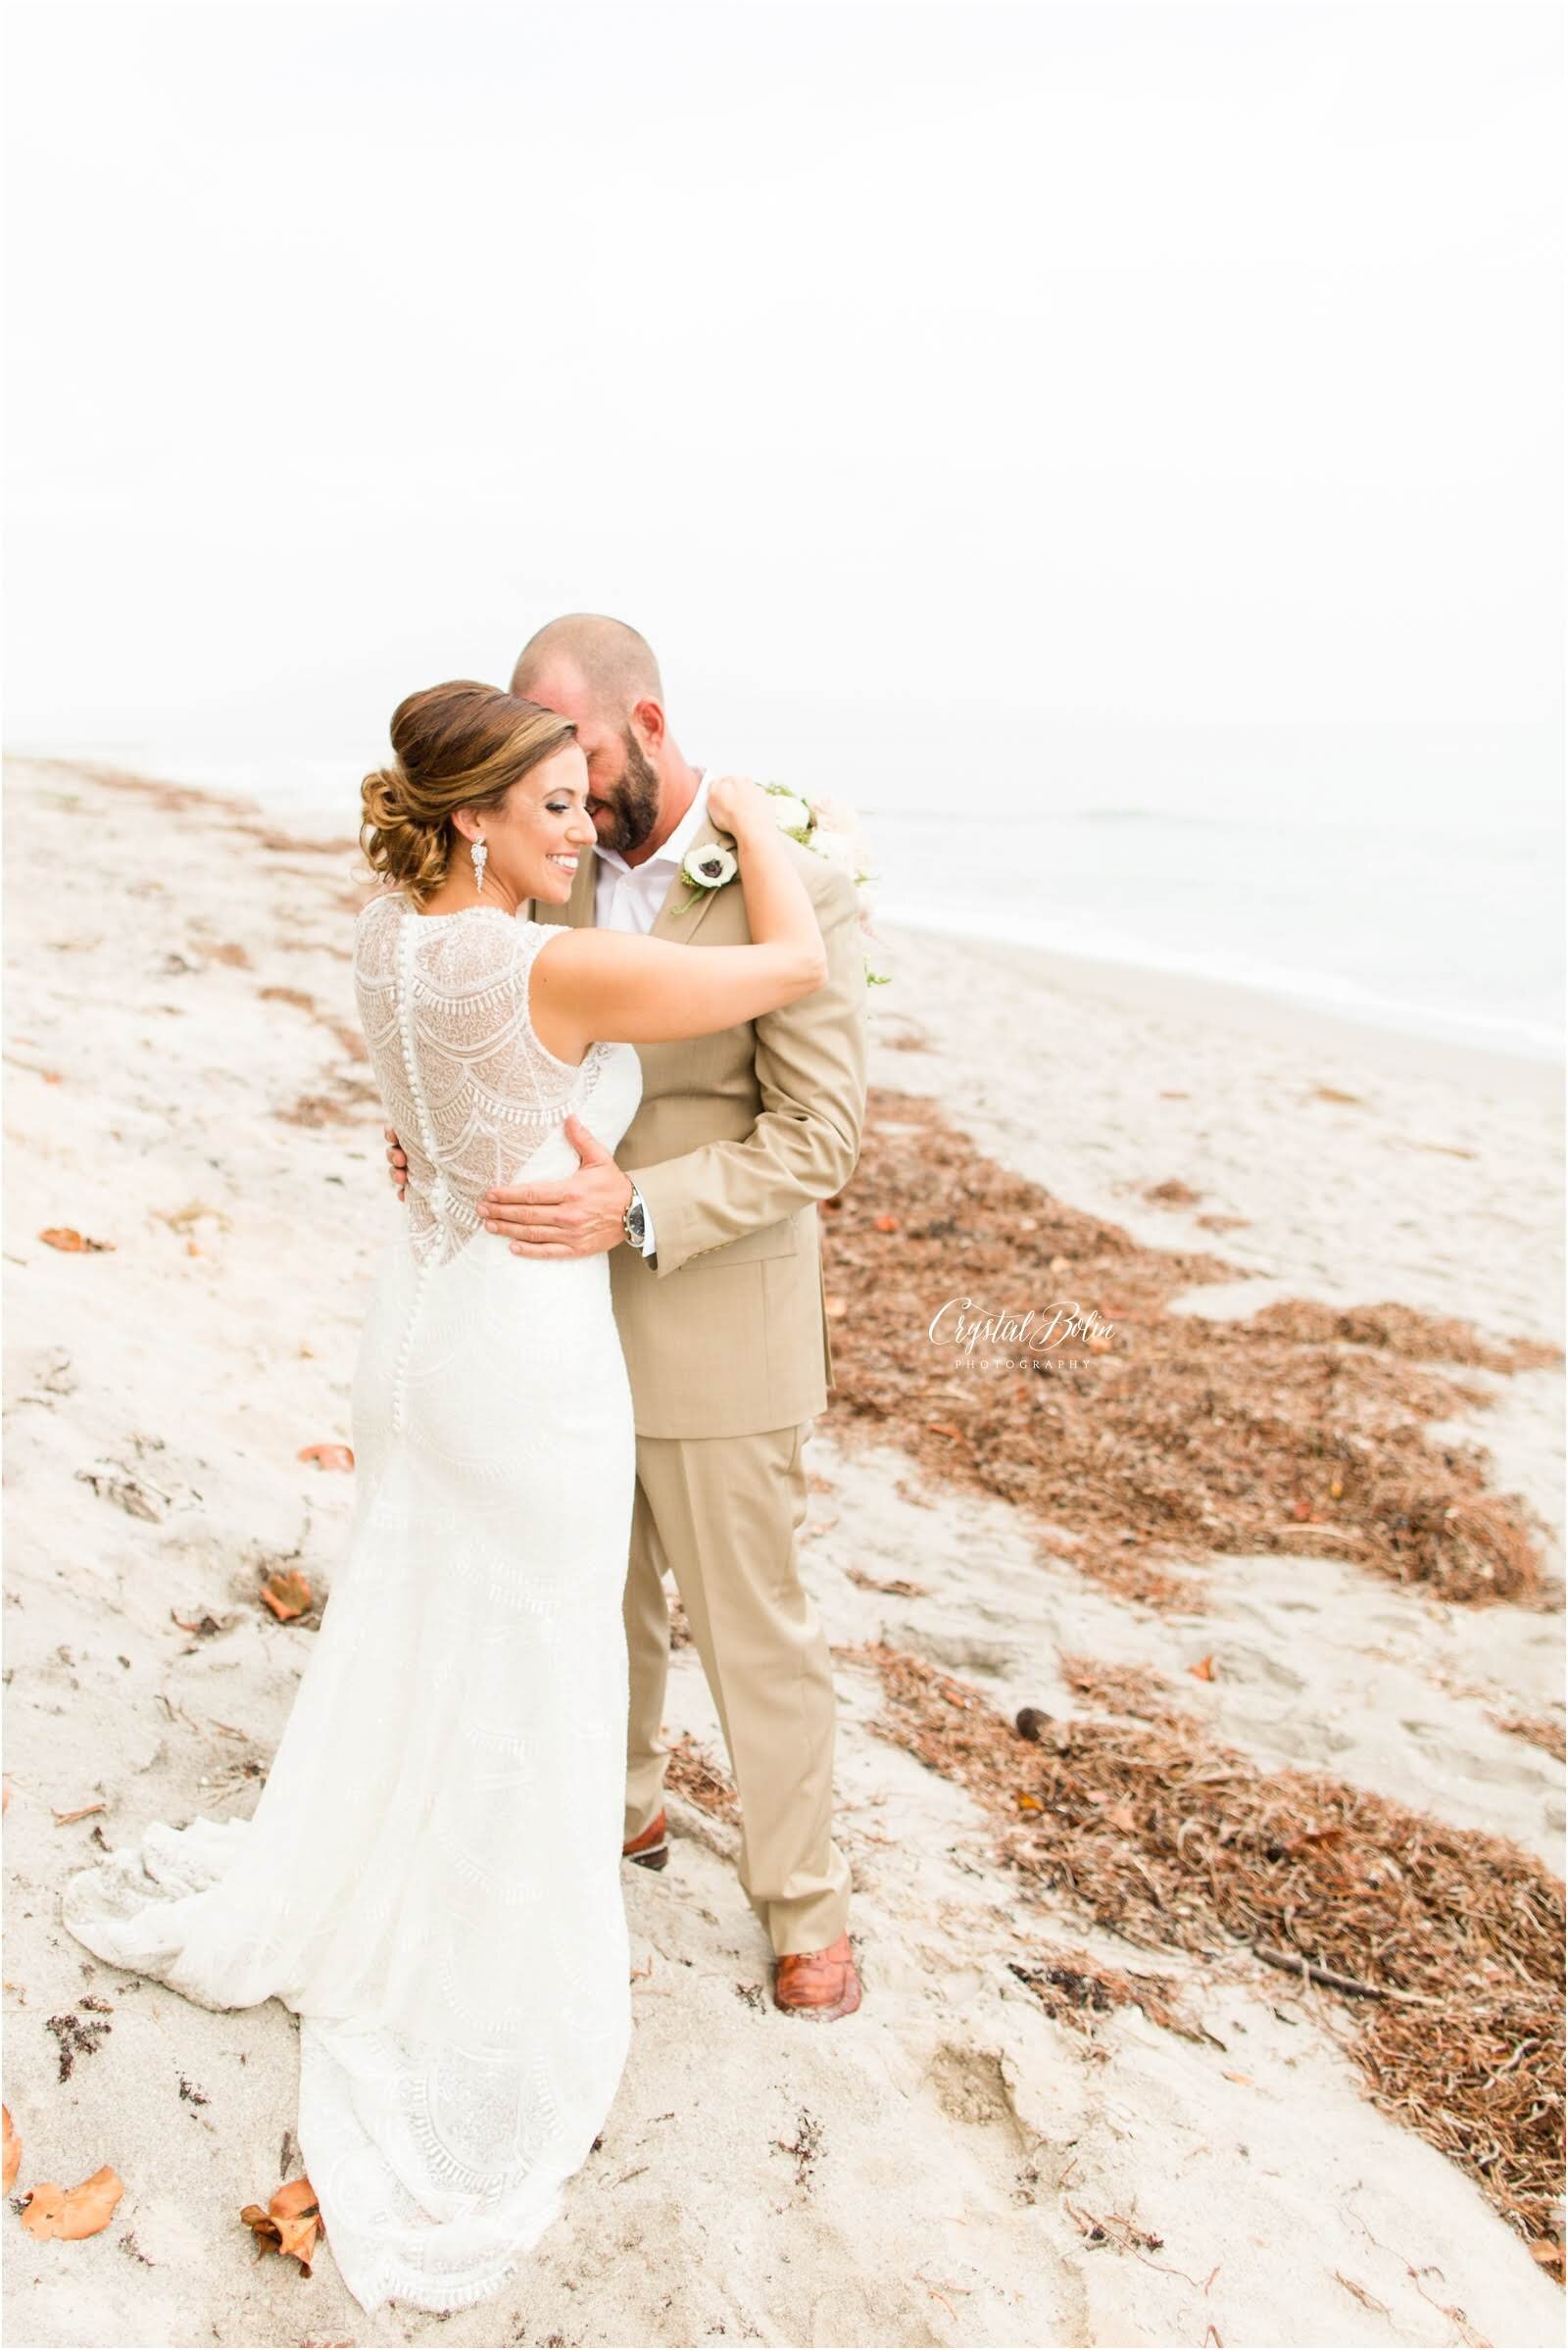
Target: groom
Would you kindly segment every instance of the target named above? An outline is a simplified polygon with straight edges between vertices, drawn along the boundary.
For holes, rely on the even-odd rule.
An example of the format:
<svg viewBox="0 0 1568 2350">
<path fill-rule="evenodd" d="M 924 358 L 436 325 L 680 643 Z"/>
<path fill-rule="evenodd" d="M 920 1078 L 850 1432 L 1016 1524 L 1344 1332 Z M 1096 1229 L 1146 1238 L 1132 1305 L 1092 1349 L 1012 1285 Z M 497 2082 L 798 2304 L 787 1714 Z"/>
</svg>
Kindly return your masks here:
<svg viewBox="0 0 1568 2350">
<path fill-rule="evenodd" d="M 838 867 L 803 849 L 798 857 L 827 950 L 828 980 L 812 995 L 725 1033 L 640 1048 L 643 1097 L 614 1160 L 576 1118 L 564 1128 L 582 1162 L 571 1179 L 492 1191 L 483 1213 L 521 1254 L 562 1257 L 611 1250 L 612 1296 L 636 1411 L 637 1474 L 624 1611 L 631 1678 L 624 1854 L 656 1870 L 667 1861 L 662 1726 L 670 1634 L 662 1575 L 672 1571 L 722 1726 L 742 1807 L 741 1881 L 776 1953 L 774 1998 L 780 2008 L 828 2021 L 856 2010 L 861 1991 L 847 1931 L 849 1869 L 830 1833 L 835 1702 L 826 1640 L 800 1579 L 796 1538 L 808 1510 L 803 1445 L 832 1381 L 815 1201 L 841 1190 L 856 1166 L 867 1091 L 865 987 L 854 885 Z M 574 613 L 541 628 L 517 659 L 511 691 L 572 718 L 588 768 L 589 809 L 599 839 L 564 906 L 532 905 L 533 917 L 723 946 L 750 941 L 740 883 L 696 892 L 679 872 L 687 852 L 726 838 L 707 817 L 706 781 L 669 735 L 659 668 L 644 638 L 612 618 Z"/>
</svg>

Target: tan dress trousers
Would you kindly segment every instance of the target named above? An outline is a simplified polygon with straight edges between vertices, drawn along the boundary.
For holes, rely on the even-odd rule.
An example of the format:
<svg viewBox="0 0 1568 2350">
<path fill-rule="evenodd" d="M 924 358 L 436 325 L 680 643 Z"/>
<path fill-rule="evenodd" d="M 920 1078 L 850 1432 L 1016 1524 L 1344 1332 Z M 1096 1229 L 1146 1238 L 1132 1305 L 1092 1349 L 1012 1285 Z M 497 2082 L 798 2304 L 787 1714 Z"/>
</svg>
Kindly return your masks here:
<svg viewBox="0 0 1568 2350">
<path fill-rule="evenodd" d="M 625 1835 L 628 1841 L 652 1824 L 662 1805 L 666 1754 L 661 1740 L 669 1650 L 669 1617 L 662 1577 L 673 1575 L 718 1713 L 743 1812 L 740 1880 L 777 1954 L 825 1949 L 847 1929 L 850 1868 L 830 1836 L 836 1705 L 827 1641 L 798 1570 L 797 1538 L 808 1508 L 804 1451 L 809 1421 L 761 1433 L 705 1439 L 638 1437 L 636 1485 L 624 1613 L 629 1654 L 630 1699 Z"/>
<path fill-rule="evenodd" d="M 856 888 L 840 866 L 791 843 L 796 868 L 813 903 L 829 966 L 824 985 L 789 1005 L 707 1037 L 640 1046 L 643 1099 L 615 1156 L 637 1183 L 653 1221 L 658 1255 L 648 1261 L 617 1246 L 609 1256 L 612 1297 L 632 1391 L 637 1430 L 637 1472 L 625 1610 L 630 1675 L 626 1837 L 636 1836 L 658 1816 L 667 1760 L 660 1738 L 669 1654 L 665 1570 L 679 1591 L 718 1711 L 744 1816 L 739 1875 L 778 1955 L 828 1947 L 847 1928 L 850 1870 L 829 1834 L 836 1711 L 826 1642 L 798 1572 L 797 1538 L 807 1510 L 803 1444 L 833 1381 L 816 1206 L 853 1178 L 866 1104 L 867 991 Z M 650 934 L 678 945 L 742 946 L 750 937 L 741 886 L 693 891 L 677 873 Z M 533 906 L 535 918 L 580 926 L 596 920 L 596 859 L 583 858 L 566 906 Z M 705 819 L 692 851 L 724 838 Z"/>
</svg>

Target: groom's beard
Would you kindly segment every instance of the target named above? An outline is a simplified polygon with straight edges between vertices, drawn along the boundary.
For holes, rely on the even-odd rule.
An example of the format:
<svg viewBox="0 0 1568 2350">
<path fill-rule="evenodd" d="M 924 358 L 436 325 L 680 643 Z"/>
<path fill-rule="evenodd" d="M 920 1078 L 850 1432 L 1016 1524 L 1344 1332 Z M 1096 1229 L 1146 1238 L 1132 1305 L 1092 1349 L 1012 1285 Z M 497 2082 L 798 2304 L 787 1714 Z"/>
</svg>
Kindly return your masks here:
<svg viewBox="0 0 1568 2350">
<path fill-rule="evenodd" d="M 659 818 L 660 795 L 658 775 L 633 733 L 628 728 L 622 736 L 625 754 L 622 773 L 612 791 L 598 795 L 599 805 L 614 819 L 609 832 L 598 830 L 599 845 L 626 857 L 642 847 L 655 829 Z"/>
</svg>

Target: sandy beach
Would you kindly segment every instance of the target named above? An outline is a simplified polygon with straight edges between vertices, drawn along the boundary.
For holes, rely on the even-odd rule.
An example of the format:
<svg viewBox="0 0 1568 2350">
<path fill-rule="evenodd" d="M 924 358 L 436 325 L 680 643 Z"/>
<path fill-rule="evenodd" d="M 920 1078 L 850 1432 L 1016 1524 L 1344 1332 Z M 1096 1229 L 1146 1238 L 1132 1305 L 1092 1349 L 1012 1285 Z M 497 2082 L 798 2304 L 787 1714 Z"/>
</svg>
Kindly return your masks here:
<svg viewBox="0 0 1568 2350">
<path fill-rule="evenodd" d="M 1166 1937 L 1008 1845 L 1051 1814 L 1004 1776 L 1017 1712 L 1218 1757 L 1245 1787 L 1335 1784 L 1359 1820 L 1427 1816 L 1454 1870 L 1509 1871 L 1538 1904 L 1562 1874 L 1560 1071 L 1344 1023 L 1221 988 L 890 927 L 871 1013 L 877 1143 L 853 1246 L 827 1231 L 834 1343 L 847 1384 L 814 1433 L 807 1568 L 840 1664 L 839 1800 L 866 1994 L 858 2017 L 823 2031 L 785 2021 L 767 2001 L 767 1951 L 735 1881 L 722 1742 L 693 1648 L 676 1648 L 667 1728 L 680 1746 L 668 1872 L 626 1871 L 637 2031 L 618 2101 L 561 2221 L 495 2302 L 443 2321 L 393 2305 L 367 2321 L 321 2249 L 311 2277 L 255 2245 L 239 2212 L 295 2175 L 296 2023 L 280 2005 L 215 2015 L 93 1960 L 57 1923 L 62 1881 L 150 1821 L 250 1811 L 328 1594 L 353 1483 L 299 1456 L 348 1440 L 349 1374 L 373 1263 L 399 1231 L 349 988 L 351 915 L 365 895 L 346 820 L 317 829 L 191 789 L 22 759 L 7 769 L 7 1419 L 5 2098 L 24 2148 L 12 2197 L 114 2166 L 125 2188 L 109 2227 L 82 2242 L 35 2243 L 9 2215 L 8 2331 L 24 2344 L 1542 2344 L 1561 2336 L 1560 2211 L 1525 2229 L 1497 2181 L 1513 2157 L 1458 2159 L 1370 2092 L 1356 1999 L 1260 1961 L 1243 1936 L 1185 1912 Z M 1430 1338 L 1376 1346 L 1379 1410 L 1402 1409 L 1411 1366 L 1465 1393 L 1400 1444 L 1452 1451 L 1453 1524 L 1480 1528 L 1462 1554 L 1440 1526 L 1412 1571 L 1305 1497 L 1294 1538 L 1192 1553 L 1193 1581 L 1156 1600 L 1114 1565 L 1111 1524 L 1050 1519 L 975 1439 L 966 1404 L 901 1415 L 866 1270 L 873 1172 L 906 1159 L 893 1225 L 959 1203 L 921 1141 L 928 1108 L 979 1162 L 1121 1234 L 1137 1330 L 1195 1330 L 1287 1306 L 1410 1309 Z M 276 1621 L 261 1587 L 293 1571 L 311 1588 L 305 1614 Z M 1455 1366 L 1430 1335 L 1453 1320 L 1487 1344 Z M 939 1738 L 944 1704 L 988 1727 L 964 1752 Z M 971 1279 L 960 1218 L 934 1303 Z M 1157 1277 L 1161 1252 L 1213 1263 L 1191 1287 Z M 1369 1384 L 1347 1444 L 1384 1444 Z M 1127 1525 L 1128 1560 L 1175 1554 Z M 928 1692 L 929 1738 L 898 1690 Z"/>
</svg>

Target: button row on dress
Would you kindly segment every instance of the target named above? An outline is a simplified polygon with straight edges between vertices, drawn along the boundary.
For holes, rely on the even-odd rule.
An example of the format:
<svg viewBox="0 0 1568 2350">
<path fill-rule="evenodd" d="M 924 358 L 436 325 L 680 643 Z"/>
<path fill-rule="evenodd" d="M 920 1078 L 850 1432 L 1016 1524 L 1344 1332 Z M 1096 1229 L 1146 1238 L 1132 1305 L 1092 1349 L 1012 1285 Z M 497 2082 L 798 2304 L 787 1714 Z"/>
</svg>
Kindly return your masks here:
<svg viewBox="0 0 1568 2350">
<path fill-rule="evenodd" d="M 401 1433 L 405 1423 L 404 1411 L 408 1367 L 415 1341 L 416 1319 L 422 1298 L 422 1289 L 427 1276 L 437 1261 L 433 1256 L 426 1256 L 418 1261 L 416 1276 L 416 1294 L 409 1309 L 404 1333 L 394 1369 L 392 1391 L 392 1425 L 395 1433 Z"/>
</svg>

